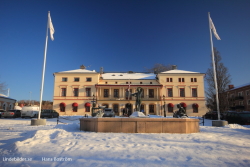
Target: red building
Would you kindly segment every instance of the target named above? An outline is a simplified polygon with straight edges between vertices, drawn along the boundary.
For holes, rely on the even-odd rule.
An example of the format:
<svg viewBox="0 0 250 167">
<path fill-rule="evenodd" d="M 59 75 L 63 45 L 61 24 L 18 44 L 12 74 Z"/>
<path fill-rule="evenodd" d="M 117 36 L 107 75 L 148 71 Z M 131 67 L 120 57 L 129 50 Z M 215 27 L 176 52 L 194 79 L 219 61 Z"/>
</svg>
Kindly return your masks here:
<svg viewBox="0 0 250 167">
<path fill-rule="evenodd" d="M 248 83 L 243 85 L 235 87 L 233 86 L 235 85 L 229 85 L 229 90 L 225 93 L 227 93 L 228 101 L 229 110 L 238 111 L 250 111 L 250 83 Z"/>
</svg>

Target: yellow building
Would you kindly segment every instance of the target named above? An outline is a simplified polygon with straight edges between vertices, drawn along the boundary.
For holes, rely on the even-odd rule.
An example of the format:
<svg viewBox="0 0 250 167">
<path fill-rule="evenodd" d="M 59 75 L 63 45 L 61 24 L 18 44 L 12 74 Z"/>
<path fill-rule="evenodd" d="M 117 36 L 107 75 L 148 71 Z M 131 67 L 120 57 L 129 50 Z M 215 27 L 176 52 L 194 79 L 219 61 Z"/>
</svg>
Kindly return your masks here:
<svg viewBox="0 0 250 167">
<path fill-rule="evenodd" d="M 105 72 L 101 69 L 99 73 L 95 71 L 87 70 L 84 65 L 79 69 L 54 73 L 55 80 L 54 81 L 54 91 L 53 108 L 61 114 L 59 115 L 91 115 L 91 110 L 94 101 L 100 106 L 106 106 L 107 108 L 111 108 L 115 111 L 116 115 L 120 116 L 124 113 L 132 114 L 135 110 L 135 97 L 130 95 L 137 92 L 135 90 L 139 87 L 143 88 L 141 111 L 143 111 L 145 115 L 151 114 L 152 115 L 164 115 L 164 105 L 165 107 L 166 116 L 172 116 L 174 111 L 178 110 L 176 104 L 180 103 L 186 110 L 188 116 L 203 116 L 206 112 L 204 90 L 204 74 L 202 73 L 179 70 L 174 65 L 172 70 L 156 74 L 152 73 L 137 73 L 132 71 L 119 73 L 120 72 Z"/>
</svg>

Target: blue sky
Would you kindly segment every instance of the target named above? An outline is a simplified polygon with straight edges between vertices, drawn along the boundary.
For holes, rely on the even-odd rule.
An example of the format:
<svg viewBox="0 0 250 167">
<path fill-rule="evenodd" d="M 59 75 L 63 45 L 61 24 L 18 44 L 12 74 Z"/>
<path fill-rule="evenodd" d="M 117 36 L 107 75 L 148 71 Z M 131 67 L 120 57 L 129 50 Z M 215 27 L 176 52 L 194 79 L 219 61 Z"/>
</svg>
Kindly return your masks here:
<svg viewBox="0 0 250 167">
<path fill-rule="evenodd" d="M 1 60 L 0 73 L 0 81 L 5 82 L 10 90 L 10 97 L 19 100 L 30 98 L 30 93 L 32 99 L 39 100 L 40 94 L 41 80 L 48 11 L 50 11 L 52 20 L 55 30 L 54 41 L 49 40 L 48 45 L 43 100 L 53 100 L 54 72 L 78 69 L 83 63 L 90 70 L 99 71 L 101 66 L 106 71 L 126 72 L 131 70 L 141 72 L 157 63 L 170 64 L 176 64 L 180 70 L 184 70 L 205 73 L 210 66 L 211 60 L 211 53 L 208 22 L 208 11 L 222 41 L 218 41 L 213 37 L 214 46 L 220 51 L 224 65 L 228 68 L 233 84 L 237 86 L 242 84 L 249 83 L 250 61 L 250 0 L 244 0 L 151 0 L 35 0 L 0 0 L 0 56 Z"/>
</svg>

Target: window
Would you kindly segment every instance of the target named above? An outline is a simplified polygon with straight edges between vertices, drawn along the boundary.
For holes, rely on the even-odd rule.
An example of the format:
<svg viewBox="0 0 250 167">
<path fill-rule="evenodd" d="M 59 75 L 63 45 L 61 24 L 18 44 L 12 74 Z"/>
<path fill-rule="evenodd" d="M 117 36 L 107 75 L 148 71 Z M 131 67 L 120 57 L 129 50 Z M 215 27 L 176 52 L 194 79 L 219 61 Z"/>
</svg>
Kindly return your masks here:
<svg viewBox="0 0 250 167">
<path fill-rule="evenodd" d="M 128 90 L 126 90 L 126 100 L 129 100 L 127 99 L 132 100 L 132 97 L 131 93 L 132 95 L 132 90 L 130 88 L 128 92 Z"/>
<path fill-rule="evenodd" d="M 173 92 L 172 88 L 168 88 L 167 91 L 168 89 L 168 97 L 173 97 Z"/>
<path fill-rule="evenodd" d="M 67 82 L 67 78 L 63 77 L 62 80 L 62 82 Z"/>
<path fill-rule="evenodd" d="M 119 98 L 119 89 L 114 89 L 114 96 L 115 98 Z"/>
<path fill-rule="evenodd" d="M 172 78 L 167 78 L 167 82 L 172 82 Z"/>
<path fill-rule="evenodd" d="M 89 97 L 91 96 L 91 88 L 86 88 L 86 96 Z"/>
<path fill-rule="evenodd" d="M 168 106 L 168 111 L 169 113 L 173 113 L 173 107 L 169 105 Z"/>
<path fill-rule="evenodd" d="M 59 108 L 60 106 L 60 111 L 63 112 L 65 112 L 65 108 L 66 104 L 64 103 L 60 103 Z"/>
<path fill-rule="evenodd" d="M 128 82 L 125 83 L 128 84 Z"/>
<path fill-rule="evenodd" d="M 73 93 L 75 97 L 78 97 L 79 92 L 79 88 L 74 88 Z"/>
<path fill-rule="evenodd" d="M 140 84 L 143 84 L 143 82 L 140 82 Z"/>
<path fill-rule="evenodd" d="M 178 81 L 181 82 L 185 82 L 184 78 L 178 78 Z"/>
<path fill-rule="evenodd" d="M 154 98 L 154 89 L 149 89 L 149 98 Z"/>
<path fill-rule="evenodd" d="M 149 113 L 154 114 L 154 105 L 150 104 L 149 107 Z"/>
<path fill-rule="evenodd" d="M 115 84 L 118 84 L 118 82 L 115 82 Z"/>
<path fill-rule="evenodd" d="M 140 111 L 142 112 L 146 111 L 144 109 L 144 105 L 142 103 L 141 106 Z"/>
<path fill-rule="evenodd" d="M 246 96 L 249 96 L 249 90 L 246 91 Z"/>
<path fill-rule="evenodd" d="M 197 82 L 197 78 L 191 78 L 191 82 Z"/>
<path fill-rule="evenodd" d="M 248 105 L 250 105 L 250 100 L 248 100 Z"/>
<path fill-rule="evenodd" d="M 185 97 L 185 89 L 184 88 L 180 88 L 180 97 Z"/>
<path fill-rule="evenodd" d="M 197 97 L 197 88 L 192 88 L 192 97 Z"/>
<path fill-rule="evenodd" d="M 79 82 L 80 80 L 80 78 L 74 78 L 74 82 Z"/>
<path fill-rule="evenodd" d="M 144 98 L 144 89 L 142 89 L 141 98 Z"/>
<path fill-rule="evenodd" d="M 198 108 L 197 107 L 193 107 L 193 113 L 198 113 Z"/>
<path fill-rule="evenodd" d="M 65 97 L 66 95 L 66 88 L 61 88 L 61 96 Z"/>
<path fill-rule="evenodd" d="M 85 112 L 90 112 L 90 106 L 85 106 Z"/>
<path fill-rule="evenodd" d="M 119 109 L 118 104 L 114 104 L 113 106 L 113 110 L 117 116 L 118 115 L 119 115 L 118 107 Z"/>
<path fill-rule="evenodd" d="M 108 89 L 104 89 L 104 97 L 109 97 L 109 90 Z"/>
<path fill-rule="evenodd" d="M 152 84 L 152 82 L 149 83 Z"/>
<path fill-rule="evenodd" d="M 87 83 L 88 82 L 91 82 L 92 80 L 92 78 L 86 78 Z"/>
<path fill-rule="evenodd" d="M 73 112 L 77 112 L 78 108 L 78 104 L 77 103 L 73 103 L 72 106 L 72 108 Z"/>
</svg>

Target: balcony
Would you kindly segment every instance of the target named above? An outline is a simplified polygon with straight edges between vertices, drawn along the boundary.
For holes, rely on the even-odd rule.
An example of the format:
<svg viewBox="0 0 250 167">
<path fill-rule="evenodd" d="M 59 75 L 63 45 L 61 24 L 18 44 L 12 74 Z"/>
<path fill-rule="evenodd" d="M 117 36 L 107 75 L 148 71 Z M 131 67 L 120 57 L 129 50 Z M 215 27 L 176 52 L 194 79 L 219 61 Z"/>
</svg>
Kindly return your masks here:
<svg viewBox="0 0 250 167">
<path fill-rule="evenodd" d="M 236 95 L 235 100 L 244 100 L 244 96 L 237 96 Z"/>
</svg>

